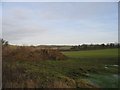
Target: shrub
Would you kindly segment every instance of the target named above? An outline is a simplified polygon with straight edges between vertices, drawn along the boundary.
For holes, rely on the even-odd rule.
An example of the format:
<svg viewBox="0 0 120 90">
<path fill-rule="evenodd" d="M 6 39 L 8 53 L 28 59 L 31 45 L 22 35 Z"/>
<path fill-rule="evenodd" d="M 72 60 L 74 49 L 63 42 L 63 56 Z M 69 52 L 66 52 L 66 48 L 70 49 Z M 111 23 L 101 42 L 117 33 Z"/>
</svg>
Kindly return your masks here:
<svg viewBox="0 0 120 90">
<path fill-rule="evenodd" d="M 45 60 L 49 59 L 54 60 L 63 60 L 67 59 L 67 57 L 58 51 L 54 50 L 46 49 L 39 49 L 35 50 L 37 49 L 33 49 L 30 47 L 23 46 L 21 47 L 14 48 L 8 47 L 4 48 L 3 51 L 3 60 L 10 60 L 8 59 L 15 60 L 19 60 L 34 61 Z"/>
</svg>

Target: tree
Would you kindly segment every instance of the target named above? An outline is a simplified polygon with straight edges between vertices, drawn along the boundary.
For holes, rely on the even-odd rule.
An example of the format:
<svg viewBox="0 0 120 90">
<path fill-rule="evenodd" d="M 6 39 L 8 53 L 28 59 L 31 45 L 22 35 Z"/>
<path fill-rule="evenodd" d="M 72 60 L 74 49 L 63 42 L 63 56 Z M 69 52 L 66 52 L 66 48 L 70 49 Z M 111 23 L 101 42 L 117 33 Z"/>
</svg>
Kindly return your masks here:
<svg viewBox="0 0 120 90">
<path fill-rule="evenodd" d="M 2 46 L 4 47 L 9 45 L 8 41 L 6 41 L 2 39 L 0 39 Z"/>
</svg>

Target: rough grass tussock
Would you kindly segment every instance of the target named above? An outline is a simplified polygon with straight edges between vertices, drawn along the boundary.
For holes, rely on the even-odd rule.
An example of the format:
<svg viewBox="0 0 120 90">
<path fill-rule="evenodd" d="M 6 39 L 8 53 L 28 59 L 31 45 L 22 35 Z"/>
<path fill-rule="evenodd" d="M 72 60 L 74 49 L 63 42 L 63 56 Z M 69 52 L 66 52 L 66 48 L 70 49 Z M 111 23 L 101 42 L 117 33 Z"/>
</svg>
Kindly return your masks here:
<svg viewBox="0 0 120 90">
<path fill-rule="evenodd" d="M 20 60 L 33 61 L 48 60 L 46 59 L 55 60 L 63 60 L 67 59 L 67 57 L 58 51 L 57 50 L 47 49 L 37 49 L 37 50 L 30 47 L 27 47 L 23 46 L 21 47 L 13 48 L 7 47 L 3 49 L 3 59 L 8 60 L 10 58 L 12 60 Z"/>
</svg>

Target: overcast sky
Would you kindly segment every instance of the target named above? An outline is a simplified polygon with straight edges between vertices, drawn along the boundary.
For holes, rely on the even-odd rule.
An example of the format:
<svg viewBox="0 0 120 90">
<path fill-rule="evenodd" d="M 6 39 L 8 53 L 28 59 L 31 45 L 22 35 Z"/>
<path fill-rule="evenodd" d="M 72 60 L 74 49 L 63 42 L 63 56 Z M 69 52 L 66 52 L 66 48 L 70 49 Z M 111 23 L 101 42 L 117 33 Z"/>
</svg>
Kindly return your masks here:
<svg viewBox="0 0 120 90">
<path fill-rule="evenodd" d="M 2 11 L 3 9 L 2 18 L 2 35 L 4 39 L 10 41 L 8 42 L 12 44 L 23 45 L 38 45 L 42 44 L 42 45 L 46 44 L 63 45 L 71 45 L 87 43 L 103 43 L 118 42 L 118 6 L 117 2 L 89 2 L 90 3 L 86 2 L 85 3 L 81 2 L 77 3 L 73 2 L 69 3 L 65 3 L 60 2 L 56 3 L 51 2 L 47 3 L 42 2 L 32 3 L 28 2 L 18 3 L 6 2 L 8 3 L 2 3 Z"/>
</svg>

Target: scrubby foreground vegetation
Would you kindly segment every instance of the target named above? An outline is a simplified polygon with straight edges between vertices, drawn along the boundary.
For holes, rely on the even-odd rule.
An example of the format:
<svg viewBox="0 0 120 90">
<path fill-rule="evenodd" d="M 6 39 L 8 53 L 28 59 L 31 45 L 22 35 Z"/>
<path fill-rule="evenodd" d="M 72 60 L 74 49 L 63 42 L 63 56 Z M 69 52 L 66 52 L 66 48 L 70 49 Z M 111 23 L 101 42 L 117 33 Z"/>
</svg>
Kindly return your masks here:
<svg viewBox="0 0 120 90">
<path fill-rule="evenodd" d="M 32 61 L 27 59 L 27 57 L 26 60 L 21 60 L 23 58 L 25 58 L 24 56 L 22 57 L 26 52 L 25 50 L 22 51 L 21 59 L 19 59 L 18 61 L 17 59 L 13 60 L 11 59 L 12 57 L 11 55 L 7 57 L 6 58 L 3 54 L 3 88 L 94 88 L 111 87 L 112 85 L 109 84 L 113 84 L 113 88 L 114 87 L 117 87 L 117 81 L 113 82 L 112 80 L 111 83 L 107 83 L 108 81 L 104 80 L 104 82 L 100 82 L 106 84 L 106 86 L 103 85 L 98 83 L 91 83 L 90 79 L 92 78 L 93 74 L 100 75 L 109 75 L 118 74 L 118 68 L 110 65 L 114 65 L 118 64 L 118 56 L 117 58 L 118 53 L 118 49 L 107 49 L 105 50 L 98 50 L 84 51 L 80 51 L 62 52 L 67 58 L 64 60 L 56 60 L 52 58 L 49 59 L 47 58 L 43 60 L 36 60 L 38 61 L 32 60 Z M 102 79 L 98 78 L 98 81 Z M 17 53 L 19 51 L 18 49 Z M 12 54 L 13 56 L 15 55 L 13 54 Z M 107 68 L 104 67 L 107 66 Z"/>
<path fill-rule="evenodd" d="M 118 48 L 110 49 L 93 50 L 77 51 L 71 51 L 61 52 L 57 50 L 49 49 L 42 49 L 37 47 L 25 46 L 14 46 L 6 44 L 4 44 L 3 51 L 3 88 L 117 88 L 118 86 L 118 66 L 119 68 L 118 61 Z"/>
<path fill-rule="evenodd" d="M 33 61 L 37 61 L 49 59 L 58 60 L 63 60 L 67 59 L 67 57 L 58 51 L 57 50 L 47 49 L 38 49 L 24 46 L 14 47 L 6 46 L 8 47 L 3 48 L 3 60 L 9 60 L 7 59 L 14 60 L 18 60 Z"/>
</svg>

